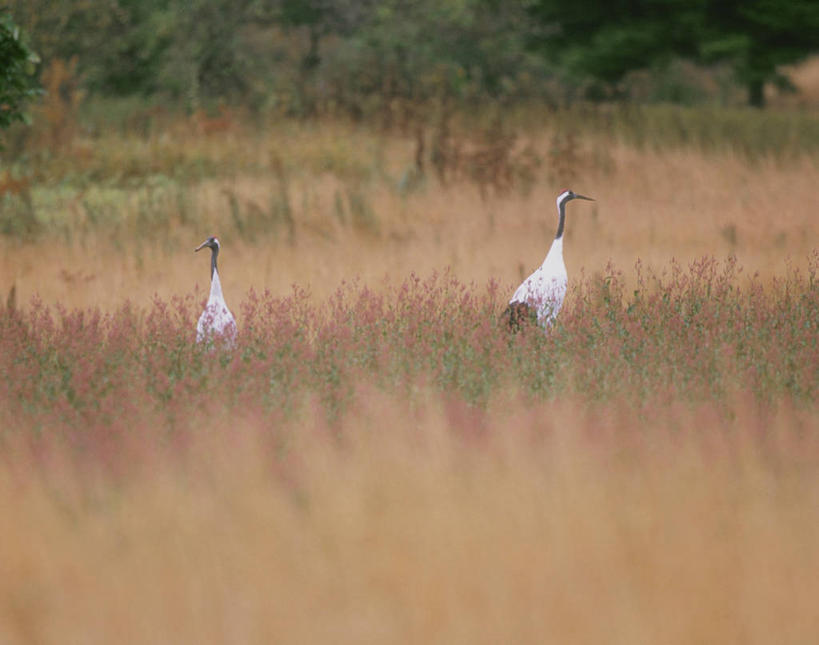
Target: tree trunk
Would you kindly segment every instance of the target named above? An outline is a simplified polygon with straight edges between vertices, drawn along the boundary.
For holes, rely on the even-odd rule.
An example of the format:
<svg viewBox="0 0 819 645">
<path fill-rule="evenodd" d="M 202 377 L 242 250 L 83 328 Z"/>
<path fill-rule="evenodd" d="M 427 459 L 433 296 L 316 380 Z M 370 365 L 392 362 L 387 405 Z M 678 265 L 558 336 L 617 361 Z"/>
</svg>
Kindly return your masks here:
<svg viewBox="0 0 819 645">
<path fill-rule="evenodd" d="M 748 82 L 748 102 L 750 106 L 757 108 L 762 108 L 765 106 L 764 85 L 764 81 L 761 79 L 754 79 Z"/>
<path fill-rule="evenodd" d="M 321 33 L 317 27 L 310 25 L 308 29 L 309 47 L 302 59 L 299 74 L 299 85 L 298 90 L 299 96 L 301 117 L 312 117 L 316 115 L 318 106 L 313 84 L 313 76 L 321 61 L 320 52 L 320 45 Z"/>
</svg>

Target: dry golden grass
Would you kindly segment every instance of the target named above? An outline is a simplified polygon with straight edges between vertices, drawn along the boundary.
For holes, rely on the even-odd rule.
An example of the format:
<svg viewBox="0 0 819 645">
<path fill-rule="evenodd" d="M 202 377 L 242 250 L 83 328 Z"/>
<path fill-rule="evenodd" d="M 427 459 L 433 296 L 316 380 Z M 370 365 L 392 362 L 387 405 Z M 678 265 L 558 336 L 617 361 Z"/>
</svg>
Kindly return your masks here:
<svg viewBox="0 0 819 645">
<path fill-rule="evenodd" d="M 395 188 L 404 170 L 411 167 L 412 141 L 381 138 L 340 126 L 333 130 L 283 132 L 276 129 L 260 136 L 231 134 L 224 145 L 247 145 L 247 157 L 262 156 L 273 146 L 297 168 L 285 179 L 293 221 L 292 238 L 285 224 L 240 236 L 230 212 L 230 194 L 244 219 L 265 211 L 283 193 L 277 177 L 245 173 L 232 179 L 210 180 L 183 189 L 189 204 L 181 225 L 171 204 L 153 225 L 136 190 L 115 209 L 119 219 L 117 231 L 91 226 L 77 198 L 70 195 L 54 205 L 49 217 L 74 223 L 72 241 L 47 236 L 33 245 L 4 240 L 0 249 L 0 290 L 16 285 L 20 303 L 38 293 L 46 302 L 61 301 L 69 305 L 113 307 L 127 298 L 145 304 L 151 296 L 190 292 L 197 283 L 204 292 L 208 283 L 207 259 L 193 254 L 191 249 L 209 234 L 219 234 L 225 248 L 219 262 L 228 301 L 239 301 L 250 287 L 286 294 L 294 282 L 323 298 L 343 281 L 358 278 L 374 285 L 386 275 L 396 279 L 450 267 L 462 281 L 482 283 L 495 277 L 510 288 L 543 259 L 556 227 L 554 196 L 561 187 L 549 183 L 550 167 L 540 167 L 532 190 L 481 199 L 477 186 L 462 180 L 442 187 L 431 173 L 423 185 L 404 194 Z M 628 272 L 636 260 L 662 268 L 673 258 L 684 262 L 707 254 L 722 257 L 734 252 L 746 270 L 781 274 L 789 257 L 798 266 L 814 246 L 819 226 L 814 214 L 816 162 L 806 157 L 786 162 L 753 160 L 728 153 L 703 154 L 689 149 L 649 151 L 590 137 L 578 141 L 572 188 L 599 200 L 594 204 L 576 203 L 569 206 L 565 253 L 570 275 L 601 272 L 609 260 Z M 359 179 L 360 167 L 379 159 L 387 179 Z M 356 222 L 349 205 L 350 194 L 361 198 L 368 212 Z M 548 150 L 549 130 L 531 135 L 530 142 L 541 151 Z M 322 164 L 338 168 L 335 173 L 321 171 Z M 359 141 L 361 150 L 349 149 Z"/>
<path fill-rule="evenodd" d="M 73 467 L 56 452 L 34 464 L 23 449 L 0 472 L 0 504 L 4 526 L 0 540 L 0 641 L 12 643 L 313 643 L 499 643 L 571 643 L 814 642 L 819 636 L 815 599 L 819 593 L 819 517 L 816 439 L 794 428 L 817 429 L 809 414 L 786 408 L 762 421 L 754 404 L 738 401 L 733 422 L 707 409 L 672 409 L 636 423 L 628 409 L 587 410 L 572 402 L 522 407 L 512 399 L 492 404 L 486 416 L 435 396 L 414 407 L 365 389 L 358 392 L 358 409 L 332 434 L 306 410 L 293 431 L 286 463 L 275 468 L 265 447 L 265 420 L 192 416 L 197 432 L 187 457 L 152 455 L 137 472 L 118 484 Z M 473 424 L 475 434 L 456 432 Z"/>
</svg>

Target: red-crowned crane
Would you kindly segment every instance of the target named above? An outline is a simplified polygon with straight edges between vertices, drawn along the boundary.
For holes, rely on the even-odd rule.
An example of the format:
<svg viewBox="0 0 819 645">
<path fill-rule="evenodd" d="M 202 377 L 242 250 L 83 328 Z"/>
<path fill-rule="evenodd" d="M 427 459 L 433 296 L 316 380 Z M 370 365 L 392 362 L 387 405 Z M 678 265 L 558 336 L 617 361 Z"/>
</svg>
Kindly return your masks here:
<svg viewBox="0 0 819 645">
<path fill-rule="evenodd" d="M 206 247 L 211 248 L 211 285 L 210 294 L 204 311 L 198 320 L 196 342 L 205 342 L 218 339 L 231 345 L 235 342 L 237 331 L 235 319 L 225 303 L 217 268 L 217 260 L 220 249 L 220 243 L 218 238 L 211 236 L 196 248 L 195 253 Z"/>
<path fill-rule="evenodd" d="M 556 201 L 559 218 L 556 236 L 542 265 L 531 274 L 515 291 L 505 312 L 510 328 L 516 332 L 524 322 L 535 321 L 546 330 L 553 323 L 563 303 L 567 289 L 568 277 L 563 258 L 563 235 L 565 220 L 566 204 L 573 199 L 594 200 L 567 189 L 558 194 Z"/>
</svg>

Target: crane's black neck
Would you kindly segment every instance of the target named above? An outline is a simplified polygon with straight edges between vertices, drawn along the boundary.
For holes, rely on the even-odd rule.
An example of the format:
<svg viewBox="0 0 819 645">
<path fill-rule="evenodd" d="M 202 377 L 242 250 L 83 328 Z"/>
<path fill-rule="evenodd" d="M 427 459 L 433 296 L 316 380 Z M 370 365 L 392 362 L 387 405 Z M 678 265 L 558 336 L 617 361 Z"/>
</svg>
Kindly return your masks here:
<svg viewBox="0 0 819 645">
<path fill-rule="evenodd" d="M 211 262 L 211 279 L 213 279 L 213 276 L 217 269 L 217 259 L 219 251 L 219 245 L 214 246 L 210 247 L 212 251 Z"/>
<path fill-rule="evenodd" d="M 565 210 L 566 200 L 564 199 L 558 203 L 559 219 L 558 229 L 556 234 L 555 239 L 559 239 L 563 236 L 565 220 Z"/>
</svg>

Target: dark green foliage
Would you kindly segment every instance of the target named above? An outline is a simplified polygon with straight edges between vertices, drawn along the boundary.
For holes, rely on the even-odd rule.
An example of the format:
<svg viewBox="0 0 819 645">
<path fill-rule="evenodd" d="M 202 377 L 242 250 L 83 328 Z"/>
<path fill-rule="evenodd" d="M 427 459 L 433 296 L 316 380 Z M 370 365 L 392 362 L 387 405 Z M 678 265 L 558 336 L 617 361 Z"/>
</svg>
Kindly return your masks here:
<svg viewBox="0 0 819 645">
<path fill-rule="evenodd" d="M 764 104 L 763 86 L 767 81 L 786 81 L 776 72 L 779 66 L 797 62 L 816 50 L 819 39 L 819 4 L 813 0 L 753 0 L 749 2 L 739 0 L 715 1 L 708 2 L 704 33 L 700 41 L 700 53 L 703 61 L 726 59 L 731 62 L 739 79 L 748 89 L 749 104 L 760 107 Z"/>
<path fill-rule="evenodd" d="M 819 4 L 811 0 L 690 0 L 637 0 L 602 3 L 585 0 L 414 0 L 119 0 L 115 2 L 100 0 L 10 0 L 9 9 L 45 60 L 78 58 L 78 74 L 86 88 L 105 95 L 155 94 L 180 100 L 195 110 L 218 100 L 233 100 L 304 117 L 339 110 L 363 119 L 377 114 L 386 126 L 404 127 L 421 113 L 446 112 L 454 99 L 465 103 L 545 98 L 554 101 L 582 86 L 601 99 L 625 94 L 624 77 L 633 70 L 651 70 L 659 83 L 666 82 L 665 99 L 684 100 L 692 94 L 675 82 L 669 64 L 684 58 L 702 64 L 728 62 L 738 82 L 748 88 L 750 104 L 762 105 L 764 83 L 773 81 L 786 88 L 788 82 L 778 71 L 781 65 L 797 62 L 818 48 Z"/>
<path fill-rule="evenodd" d="M 92 88 L 114 95 L 125 95 L 155 91 L 158 87 L 164 58 L 169 55 L 169 49 L 173 41 L 177 15 L 171 10 L 169 0 L 120 0 L 117 13 L 107 29 L 110 39 L 103 45 L 105 53 L 105 64 L 90 68 L 89 84 Z M 90 57 L 87 53 L 83 58 Z"/>
<path fill-rule="evenodd" d="M 0 15 L 0 128 L 7 128 L 12 122 L 24 120 L 24 110 L 26 103 L 32 99 L 38 92 L 32 81 L 32 74 L 38 58 L 25 44 L 21 38 L 20 30 L 7 13 L 3 12 Z"/>
<path fill-rule="evenodd" d="M 419 100 L 434 96 L 505 96 L 533 89 L 537 77 L 543 78 L 541 60 L 525 50 L 523 37 L 529 25 L 521 2 L 499 3 L 477 0 L 437 2 L 426 0 L 410 3 L 399 0 L 374 1 L 278 0 L 121 0 L 115 3 L 98 0 L 66 0 L 58 4 L 45 0 L 13 0 L 10 7 L 20 23 L 26 25 L 45 60 L 79 58 L 79 74 L 89 89 L 108 95 L 158 93 L 188 100 L 194 108 L 208 99 L 239 99 L 275 107 L 305 116 L 329 104 L 361 114 L 369 109 L 367 97 L 377 96 L 388 103 L 397 99 Z"/>
<path fill-rule="evenodd" d="M 704 1 L 658 0 L 618 1 L 603 3 L 591 1 L 540 0 L 531 4 L 530 13 L 541 27 L 533 42 L 535 47 L 551 58 L 564 64 L 570 73 L 590 76 L 608 84 L 618 83 L 630 70 L 645 68 L 668 60 L 674 55 L 693 53 L 704 16 Z"/>
<path fill-rule="evenodd" d="M 748 88 L 748 100 L 751 105 L 760 106 L 764 103 L 763 84 L 777 79 L 777 66 L 797 62 L 816 50 L 819 42 L 819 3 L 809 0 L 728 0 L 643 0 L 600 3 L 591 1 L 535 0 L 530 7 L 530 13 L 540 26 L 540 31 L 533 42 L 536 48 L 574 74 L 601 82 L 609 93 L 617 93 L 617 84 L 630 71 L 662 66 L 675 57 L 684 57 L 706 63 L 727 60 L 734 70 L 738 80 Z"/>
</svg>

